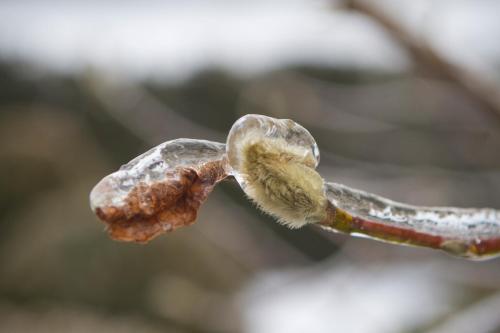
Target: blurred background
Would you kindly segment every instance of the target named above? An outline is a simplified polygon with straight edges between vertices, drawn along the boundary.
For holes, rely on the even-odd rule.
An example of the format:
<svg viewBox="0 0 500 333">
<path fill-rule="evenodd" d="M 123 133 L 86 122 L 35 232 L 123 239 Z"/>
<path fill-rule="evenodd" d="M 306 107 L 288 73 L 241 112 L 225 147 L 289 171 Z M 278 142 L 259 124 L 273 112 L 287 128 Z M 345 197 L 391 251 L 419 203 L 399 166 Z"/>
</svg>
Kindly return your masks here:
<svg viewBox="0 0 500 333">
<path fill-rule="evenodd" d="M 235 0 L 96 1 L 0 0 L 0 332 L 500 332 L 500 261 L 469 262 L 429 250 L 396 246 L 325 232 L 312 226 L 291 232 L 254 208 L 237 185 L 228 181 L 218 186 L 201 209 L 197 223 L 143 245 L 116 242 L 109 239 L 89 207 L 88 193 L 101 178 L 154 145 L 180 136 L 224 141 L 231 124 L 243 114 L 256 113 L 295 120 L 310 130 L 321 148 L 320 173 L 327 179 L 413 204 L 500 207 L 500 2 L 492 0 L 395 1 Z"/>
</svg>

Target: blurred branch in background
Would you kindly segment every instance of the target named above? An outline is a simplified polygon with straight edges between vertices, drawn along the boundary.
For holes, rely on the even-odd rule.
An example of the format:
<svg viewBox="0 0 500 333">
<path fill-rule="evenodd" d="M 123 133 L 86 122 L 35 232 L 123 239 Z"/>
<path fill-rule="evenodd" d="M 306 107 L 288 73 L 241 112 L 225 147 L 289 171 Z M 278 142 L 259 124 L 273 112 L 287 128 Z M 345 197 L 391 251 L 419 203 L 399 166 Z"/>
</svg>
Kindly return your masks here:
<svg viewBox="0 0 500 333">
<path fill-rule="evenodd" d="M 347 0 L 345 3 L 346 8 L 356 11 L 370 18 L 385 28 L 388 33 L 406 49 L 418 65 L 428 69 L 431 74 L 438 77 L 446 79 L 453 82 L 463 89 L 463 91 L 475 99 L 487 111 L 492 113 L 496 116 L 496 120 L 500 123 L 500 89 L 495 83 L 477 74 L 472 71 L 457 65 L 447 59 L 428 43 L 424 40 L 416 37 L 408 31 L 395 19 L 386 14 L 374 1 L 358 0 Z"/>
<path fill-rule="evenodd" d="M 224 134 L 212 130 L 191 121 L 169 108 L 164 102 L 160 101 L 143 87 L 125 79 L 118 80 L 93 72 L 87 75 L 80 81 L 83 89 L 90 92 L 102 106 L 102 110 L 106 112 L 139 138 L 149 145 L 155 145 L 165 141 L 194 134 L 197 138 L 203 138 L 209 140 L 224 140 Z"/>
<path fill-rule="evenodd" d="M 250 83 L 243 92 L 240 104 L 241 114 L 258 111 L 278 117 L 288 117 L 297 121 L 312 130 L 321 147 L 322 155 L 333 154 L 365 162 L 413 166 L 432 165 L 454 170 L 467 169 L 493 169 L 500 165 L 497 156 L 494 152 L 500 150 L 500 133 L 468 99 L 463 97 L 458 89 L 440 81 L 407 77 L 356 84 L 344 84 L 318 79 L 302 73 L 287 72 L 275 74 Z"/>
<path fill-rule="evenodd" d="M 441 323 L 427 331 L 429 333 L 447 333 L 451 332 L 456 333 L 481 332 L 497 332 L 500 327 L 500 317 L 499 313 L 500 305 L 500 292 L 495 293 L 483 298 L 449 316 Z"/>
</svg>

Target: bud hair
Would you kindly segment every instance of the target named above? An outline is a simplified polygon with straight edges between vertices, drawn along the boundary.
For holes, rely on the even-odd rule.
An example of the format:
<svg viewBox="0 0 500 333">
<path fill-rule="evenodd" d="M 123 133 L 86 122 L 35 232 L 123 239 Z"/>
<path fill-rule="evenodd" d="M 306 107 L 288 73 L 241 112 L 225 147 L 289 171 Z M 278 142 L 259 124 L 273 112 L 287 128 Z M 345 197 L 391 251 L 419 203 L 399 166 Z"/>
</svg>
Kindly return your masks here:
<svg viewBox="0 0 500 333">
<path fill-rule="evenodd" d="M 249 139 L 245 140 L 241 147 L 241 171 L 247 185 L 245 190 L 250 198 L 265 212 L 277 218 L 281 223 L 293 228 L 299 228 L 306 224 L 319 222 L 325 219 L 326 213 L 327 201 L 323 186 L 324 182 L 320 175 L 314 170 L 315 160 L 311 153 L 300 147 L 289 145 L 284 139 L 270 138 L 250 135 Z"/>
</svg>

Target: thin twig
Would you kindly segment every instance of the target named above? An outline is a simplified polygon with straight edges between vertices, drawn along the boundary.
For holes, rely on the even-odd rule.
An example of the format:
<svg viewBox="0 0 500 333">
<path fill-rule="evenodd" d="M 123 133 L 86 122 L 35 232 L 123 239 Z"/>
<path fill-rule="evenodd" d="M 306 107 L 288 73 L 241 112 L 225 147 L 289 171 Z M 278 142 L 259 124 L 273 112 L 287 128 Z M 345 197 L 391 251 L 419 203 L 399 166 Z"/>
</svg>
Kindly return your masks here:
<svg viewBox="0 0 500 333">
<path fill-rule="evenodd" d="M 182 136 L 185 133 L 191 133 L 192 136 L 199 136 L 200 138 L 223 139 L 224 137 L 221 133 L 209 129 L 193 122 L 183 116 L 170 108 L 146 90 L 139 85 L 126 80 L 113 80 L 97 74 L 88 74 L 81 82 L 83 88 L 96 98 L 103 110 L 115 120 L 147 144 L 157 144 L 166 140 Z"/>
<path fill-rule="evenodd" d="M 377 195 L 354 189 L 339 184 L 326 182 L 314 169 L 319 161 L 319 152 L 314 139 L 305 128 L 288 119 L 277 119 L 260 115 L 246 115 L 233 124 L 228 136 L 227 144 L 193 139 L 181 139 L 165 142 L 133 160 L 116 172 L 106 177 L 93 189 L 90 197 L 93 210 L 109 226 L 112 238 L 130 241 L 145 242 L 162 233 L 192 223 L 196 218 L 197 210 L 216 184 L 228 176 L 234 176 L 245 192 L 260 208 L 291 228 L 295 228 L 310 224 L 318 224 L 329 230 L 360 236 L 366 236 L 381 241 L 444 250 L 453 255 L 475 259 L 486 259 L 500 255 L 500 210 L 486 208 L 422 207 L 395 202 Z"/>
<path fill-rule="evenodd" d="M 475 259 L 485 259 L 500 255 L 500 210 L 487 208 L 427 207 L 409 205 L 393 201 L 374 194 L 355 189 L 337 183 L 325 182 L 327 197 L 330 203 L 328 218 L 321 223 L 323 227 L 329 230 L 365 236 L 381 241 L 405 245 L 421 246 L 445 251 L 453 255 Z"/>
</svg>

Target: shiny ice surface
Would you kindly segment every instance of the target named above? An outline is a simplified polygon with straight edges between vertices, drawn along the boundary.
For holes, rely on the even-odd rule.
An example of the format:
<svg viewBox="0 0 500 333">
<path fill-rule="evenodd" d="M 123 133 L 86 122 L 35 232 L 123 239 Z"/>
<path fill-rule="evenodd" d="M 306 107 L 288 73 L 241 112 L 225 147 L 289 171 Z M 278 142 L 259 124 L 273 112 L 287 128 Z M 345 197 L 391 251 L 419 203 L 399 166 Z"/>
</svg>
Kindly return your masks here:
<svg viewBox="0 0 500 333">
<path fill-rule="evenodd" d="M 319 162 L 319 150 L 315 141 L 311 134 L 303 127 L 297 123 L 289 119 L 278 119 L 261 115 L 250 114 L 240 118 L 232 127 L 229 133 L 227 141 L 227 152 L 229 164 L 231 165 L 232 173 L 244 189 L 246 185 L 245 181 L 239 174 L 241 167 L 241 147 L 250 140 L 258 141 L 262 138 L 281 139 L 285 141 L 287 145 L 296 147 L 301 149 L 304 156 L 309 156 L 313 157 L 316 167 Z"/>
<path fill-rule="evenodd" d="M 352 215 L 360 218 L 405 228 L 428 234 L 439 235 L 448 238 L 471 240 L 478 240 L 500 235 L 500 211 L 488 208 L 425 207 L 410 205 L 397 202 L 363 191 L 350 188 L 344 185 L 333 183 L 326 183 L 326 191 L 328 199 L 334 206 L 344 210 Z"/>
<path fill-rule="evenodd" d="M 225 157 L 225 144 L 210 141 L 193 139 L 176 139 L 161 144 L 153 148 L 124 165 L 117 171 L 105 177 L 95 186 L 90 195 L 90 200 L 91 206 L 94 211 L 98 207 L 118 207 L 123 205 L 126 198 L 135 186 L 142 183 L 148 185 L 165 180 L 169 177 L 177 177 L 176 173 L 172 171 L 181 166 L 187 166 L 195 168 L 207 162 L 221 160 Z"/>
</svg>

